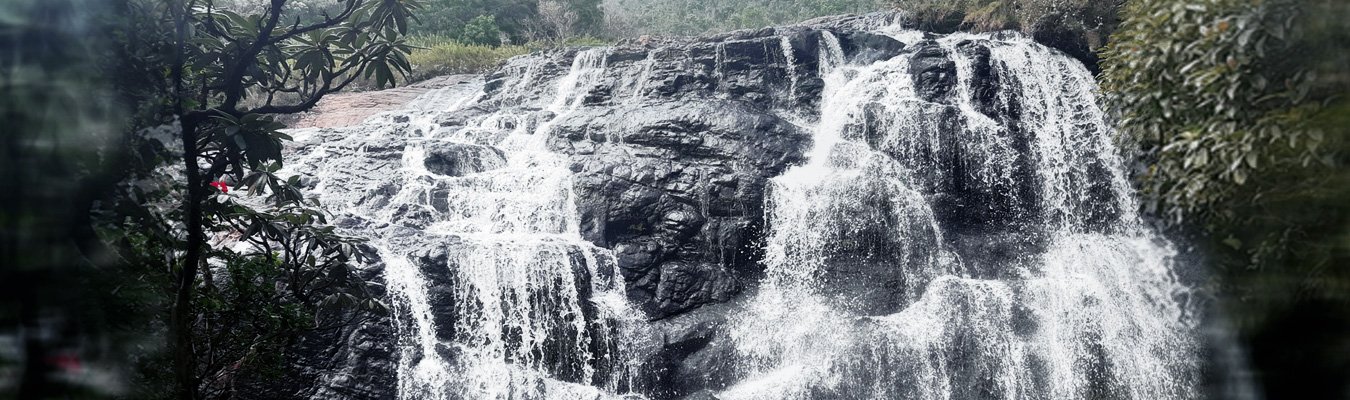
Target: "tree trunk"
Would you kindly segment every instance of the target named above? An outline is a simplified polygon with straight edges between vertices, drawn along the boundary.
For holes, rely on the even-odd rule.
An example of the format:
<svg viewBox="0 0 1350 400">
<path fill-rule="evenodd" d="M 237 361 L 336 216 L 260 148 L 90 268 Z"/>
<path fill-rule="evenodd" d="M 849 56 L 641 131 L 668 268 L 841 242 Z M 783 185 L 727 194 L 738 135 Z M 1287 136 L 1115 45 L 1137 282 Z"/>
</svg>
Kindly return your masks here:
<svg viewBox="0 0 1350 400">
<path fill-rule="evenodd" d="M 197 121 L 193 118 L 185 118 L 184 100 L 187 95 L 183 90 L 184 72 L 186 63 L 184 51 L 188 36 L 188 22 L 189 14 L 186 3 L 180 0 L 170 5 L 175 22 L 175 49 L 172 76 L 175 115 L 179 115 L 187 193 L 185 197 L 185 227 L 187 231 L 187 248 L 178 276 L 174 303 L 171 315 L 170 333 L 173 343 L 173 350 L 175 385 L 175 397 L 180 400 L 195 400 L 197 392 L 196 361 L 193 346 L 192 324 L 195 314 L 192 308 L 192 300 L 197 271 L 202 262 L 202 250 L 205 244 L 202 210 L 205 184 L 202 180 L 198 164 L 197 133 Z"/>
<path fill-rule="evenodd" d="M 202 251 L 205 245 L 203 226 L 202 203 L 205 196 L 204 189 L 206 184 L 202 180 L 198 164 L 196 122 L 185 119 L 182 123 L 182 132 L 187 193 L 185 201 L 185 226 L 188 232 L 186 252 L 178 278 L 175 301 L 171 319 L 171 327 L 173 339 L 175 379 L 177 386 L 177 398 L 181 400 L 194 400 L 196 396 L 196 361 L 193 347 L 192 330 L 193 315 L 192 300 L 197 271 L 202 262 Z"/>
</svg>

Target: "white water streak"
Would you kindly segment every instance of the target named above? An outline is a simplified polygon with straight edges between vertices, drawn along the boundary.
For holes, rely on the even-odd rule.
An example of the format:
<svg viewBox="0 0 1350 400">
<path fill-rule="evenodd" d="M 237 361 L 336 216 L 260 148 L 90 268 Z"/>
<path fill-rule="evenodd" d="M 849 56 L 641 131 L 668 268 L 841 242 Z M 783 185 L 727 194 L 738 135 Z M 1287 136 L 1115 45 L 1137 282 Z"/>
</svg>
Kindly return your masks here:
<svg viewBox="0 0 1350 400">
<path fill-rule="evenodd" d="M 827 33 L 822 41 L 821 69 L 826 85 L 809 161 L 773 180 L 766 212 L 769 225 L 765 262 L 768 274 L 759 293 L 733 322 L 732 337 L 750 378 L 718 394 L 723 399 L 898 398 L 1074 399 L 1100 395 L 1158 399 L 1193 398 L 1197 386 L 1194 323 L 1176 298 L 1189 290 L 1174 279 L 1171 247 L 1141 225 L 1105 120 L 1096 104 L 1091 76 L 1077 62 L 1024 39 L 998 40 L 986 35 L 951 34 L 936 41 L 954 63 L 956 74 L 952 101 L 961 122 L 957 133 L 932 124 L 945 106 L 918 98 L 905 56 L 868 65 L 839 65 L 838 40 Z M 942 230 L 929 206 L 932 187 L 952 178 L 934 179 L 931 174 L 950 173 L 930 155 L 944 153 L 942 137 L 954 136 L 968 181 L 991 192 L 1028 184 L 1036 199 L 1026 213 L 1042 209 L 1040 228 L 1049 231 L 1048 247 L 1014 273 L 1015 279 L 988 279 L 968 275 L 981 265 L 966 265 L 946 254 Z M 908 302 L 899 312 L 874 316 L 859 314 L 830 290 L 843 283 L 830 275 L 831 260 L 854 241 L 887 234 L 860 230 L 881 220 L 899 221 L 887 240 L 901 255 L 889 261 L 903 273 Z M 975 107 L 973 59 L 959 48 L 971 40 L 986 43 L 992 50 L 990 65 L 1002 80 L 997 88 L 1003 107 L 1021 106 L 1020 126 L 1010 127 Z M 1027 183 L 1015 174 L 1022 157 L 1029 157 L 1035 180 Z M 1030 137 L 1030 154 L 1021 154 L 1011 143 L 1018 129 Z M 922 34 L 886 29 L 887 33 L 913 46 Z M 1092 198 L 1089 184 L 1105 179 L 1109 197 Z M 1108 227 L 1096 234 L 1091 222 L 1104 218 Z M 898 217 L 874 218 L 879 208 Z M 863 142 L 863 126 L 874 132 Z"/>
</svg>

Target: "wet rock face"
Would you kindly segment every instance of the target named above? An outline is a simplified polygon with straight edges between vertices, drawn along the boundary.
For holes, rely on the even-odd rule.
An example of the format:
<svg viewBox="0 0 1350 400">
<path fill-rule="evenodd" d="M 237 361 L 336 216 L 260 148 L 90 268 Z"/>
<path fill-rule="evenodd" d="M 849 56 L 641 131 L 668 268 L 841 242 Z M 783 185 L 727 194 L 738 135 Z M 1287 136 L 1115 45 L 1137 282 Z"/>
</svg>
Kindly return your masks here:
<svg viewBox="0 0 1350 400">
<path fill-rule="evenodd" d="M 762 225 L 762 200 L 768 179 L 800 159 L 807 134 L 786 121 L 741 102 L 711 100 L 704 102 L 656 102 L 621 106 L 616 109 L 595 110 L 609 119 L 583 111 L 561 122 L 552 145 L 560 151 L 571 153 L 583 237 L 616 252 L 630 298 L 653 318 L 660 318 L 711 302 L 726 301 L 759 269 L 752 241 Z"/>
<path fill-rule="evenodd" d="M 707 304 L 726 301 L 747 285 L 757 281 L 762 271 L 760 240 L 764 224 L 763 202 L 769 179 L 804 160 L 803 154 L 811 145 L 807 130 L 784 119 L 795 114 L 808 121 L 817 109 L 823 82 L 820 76 L 820 55 L 827 35 L 833 35 L 846 59 L 864 63 L 891 58 L 905 51 L 904 45 L 893 38 L 851 29 L 861 18 L 789 27 L 740 31 L 689 40 L 621 44 L 607 51 L 603 78 L 585 94 L 579 107 L 555 122 L 549 148 L 571 155 L 583 237 L 615 251 L 630 299 L 653 319 L 661 319 Z M 574 54 L 565 51 L 536 59 L 516 59 L 502 70 L 528 72 L 538 76 L 559 76 Z M 534 92 L 516 76 L 498 73 L 489 78 L 490 98 L 509 102 L 522 98 L 520 91 Z"/>
<path fill-rule="evenodd" d="M 441 175 L 458 177 L 500 168 L 506 165 L 505 156 L 501 150 L 487 146 L 452 143 L 439 143 L 428 149 L 424 165 L 430 172 Z"/>
<path fill-rule="evenodd" d="M 907 43 L 867 30 L 877 24 L 864 17 L 825 19 L 788 27 L 740 31 L 706 37 L 626 42 L 605 50 L 593 70 L 576 75 L 580 49 L 548 51 L 512 59 L 482 79 L 482 92 L 448 113 L 449 105 L 428 106 L 423 115 L 388 115 L 377 131 L 323 132 L 293 151 L 319 155 L 327 171 L 301 177 L 308 187 L 323 187 L 331 198 L 323 203 L 334 210 L 364 210 L 360 215 L 344 215 L 340 227 L 357 233 L 396 231 L 411 243 L 393 243 L 426 280 L 426 298 L 439 342 L 455 341 L 456 310 L 474 306 L 457 297 L 466 285 L 455 273 L 475 266 L 451 256 L 465 245 L 459 238 L 435 237 L 436 242 L 421 245 L 455 207 L 465 186 L 447 185 L 444 178 L 495 174 L 507 166 L 506 137 L 527 135 L 565 158 L 571 192 L 559 203 L 574 202 L 582 243 L 613 251 L 613 262 L 587 271 L 588 256 L 573 248 L 565 252 L 573 269 L 555 280 L 575 288 L 582 321 L 600 324 L 591 289 L 595 282 L 621 276 L 627 297 L 664 340 L 654 354 L 642 360 L 644 372 L 633 389 L 654 399 L 707 398 L 737 381 L 726 326 L 733 305 L 763 277 L 765 206 L 772 178 L 803 162 L 812 144 L 809 130 L 820 117 L 822 53 L 837 51 L 841 62 L 867 64 L 905 58 L 919 104 L 907 118 L 928 121 L 898 135 L 888 127 L 886 109 L 866 109 L 865 122 L 845 130 L 844 137 L 886 154 L 898 168 L 933 168 L 916 187 L 932 198 L 934 218 L 956 239 L 955 252 L 964 259 L 1014 259 L 1016 254 L 1033 254 L 1015 223 L 1037 212 L 1025 186 L 987 186 L 965 169 L 973 151 L 964 146 L 979 139 L 959 134 L 970 124 L 957 104 L 958 72 L 953 50 L 970 59 L 970 107 L 1003 128 L 984 132 L 1023 152 L 1030 138 L 1017 128 L 1021 106 L 1000 97 L 998 88 L 1009 84 L 991 61 L 989 45 L 970 41 L 945 49 L 928 35 Z M 866 195 L 833 196 L 864 201 L 824 205 L 839 216 L 815 229 L 838 245 L 822 260 L 829 287 L 851 311 L 867 315 L 892 314 L 914 301 L 915 288 L 927 285 L 935 277 L 913 272 L 934 259 L 940 238 L 897 199 L 910 194 L 865 174 L 837 187 Z M 330 361 L 322 366 L 300 365 L 303 371 L 336 370 L 313 375 L 303 398 L 392 398 L 397 395 L 395 326 L 386 318 L 314 340 L 301 351 Z M 567 382 L 583 381 L 582 360 L 546 358 L 579 356 L 559 353 L 540 360 L 549 374 Z M 416 161 L 435 177 L 404 178 L 392 172 Z M 935 138 L 932 147 L 899 148 L 896 137 Z M 436 355 L 452 363 L 462 357 L 449 345 L 413 357 Z M 989 262 L 994 266 L 970 275 L 995 279 L 1010 270 Z M 556 97 L 569 77 L 577 79 L 574 96 Z M 396 197 L 409 185 L 426 185 L 413 199 Z M 549 337 L 577 336 L 570 326 L 558 325 Z M 594 343 L 587 347 L 596 360 L 611 349 Z M 896 242 L 896 231 L 907 232 L 919 246 Z M 1030 175 L 1029 158 L 1008 168 Z M 449 142 L 430 137 L 461 134 Z M 610 365 L 596 365 L 602 377 Z"/>
<path fill-rule="evenodd" d="M 715 399 L 714 392 L 725 389 L 746 376 L 734 366 L 734 340 L 728 334 L 726 318 L 739 307 L 745 306 L 734 301 L 706 306 L 655 323 L 654 327 L 661 332 L 662 347 L 643 362 L 642 371 L 645 378 L 638 389 L 653 399 Z"/>
<path fill-rule="evenodd" d="M 1020 105 L 1000 97 L 997 89 L 1008 84 L 991 61 L 989 44 L 969 40 L 948 48 L 939 45 L 934 34 L 921 34 L 910 44 L 869 30 L 879 23 L 873 17 L 826 18 L 788 27 L 738 31 L 698 38 L 654 39 L 622 43 L 604 50 L 593 70 L 582 75 L 576 96 L 550 101 L 579 61 L 581 49 L 558 50 L 513 59 L 486 77 L 482 101 L 439 119 L 440 129 L 454 131 L 500 109 L 515 110 L 516 117 L 494 121 L 497 132 L 514 129 L 547 132 L 547 148 L 569 156 L 581 234 L 587 241 L 614 251 L 629 299 L 651 319 L 664 319 L 705 305 L 727 301 L 760 279 L 764 224 L 763 205 L 770 179 L 802 161 L 811 144 L 808 130 L 820 111 L 822 54 L 837 51 L 843 63 L 868 64 L 904 57 L 921 103 L 914 118 L 931 122 L 907 136 L 938 138 L 935 147 L 918 151 L 894 149 L 882 109 L 874 120 L 846 132 L 850 139 L 863 139 L 875 149 L 889 153 L 907 167 L 940 166 L 923 188 L 936 199 L 935 213 L 943 229 L 972 237 L 969 254 L 980 256 L 1005 252 L 997 236 L 1020 230 L 1016 223 L 1036 214 L 1035 199 L 1025 185 L 990 186 L 964 167 L 974 151 L 967 144 L 985 139 L 951 132 L 971 131 L 957 104 L 958 70 L 953 51 L 970 60 L 970 106 L 998 127 L 975 135 L 994 135 L 1020 152 L 1030 139 L 1018 127 Z M 893 311 L 908 301 L 898 295 L 902 287 L 923 284 L 923 279 L 906 276 L 893 260 L 917 256 L 916 250 L 897 253 L 881 233 L 863 233 L 834 258 L 840 291 L 853 293 L 859 308 L 871 312 Z M 487 147 L 469 146 L 428 151 L 427 167 L 433 172 L 451 175 L 492 168 L 496 160 Z M 1031 158 L 1020 158 L 1007 167 L 1029 179 Z M 480 143 L 492 144 L 500 134 L 484 133 Z"/>
<path fill-rule="evenodd" d="M 980 171 L 973 171 L 969 160 L 977 160 L 991 151 L 971 144 L 994 140 L 1006 144 L 1003 154 L 1027 154 L 1031 139 L 1020 127 L 1021 112 L 1015 95 L 999 94 L 1000 81 L 1013 78 L 997 72 L 990 60 L 990 48 L 985 44 L 967 40 L 947 50 L 931 40 L 913 46 L 910 70 L 918 97 L 929 102 L 919 107 L 917 119 L 930 122 L 909 127 L 908 136 L 935 138 L 936 143 L 920 145 L 919 158 L 902 154 L 911 149 L 884 141 L 889 132 L 877 131 L 884 123 L 868 124 L 863 133 L 874 148 L 888 153 L 912 167 L 927 166 L 929 179 L 924 184 L 936 203 L 934 212 L 946 231 L 982 234 L 1014 229 L 1038 212 L 1033 192 L 1033 158 L 1016 155 L 1004 165 L 1016 179 L 985 183 Z M 969 60 L 969 106 L 985 121 L 976 121 L 963 115 L 955 98 L 957 67 L 952 59 L 956 52 Z M 984 129 L 970 129 L 977 124 L 985 125 Z M 874 118 L 881 121 L 888 116 L 878 115 Z"/>
<path fill-rule="evenodd" d="M 839 36 L 842 51 L 848 62 L 855 64 L 866 64 L 889 59 L 906 50 L 905 44 L 891 37 L 870 32 L 849 32 Z"/>
<path fill-rule="evenodd" d="M 910 65 L 910 74 L 914 77 L 916 89 L 921 99 L 934 103 L 949 103 L 952 89 L 956 86 L 956 67 L 954 62 L 950 60 L 945 50 L 930 43 L 930 45 L 919 47 L 913 54 L 913 61 Z"/>
<path fill-rule="evenodd" d="M 808 26 L 742 31 L 703 38 L 623 44 L 605 51 L 604 70 L 570 108 L 550 122 L 549 149 L 569 155 L 583 238 L 614 251 L 631 300 L 652 319 L 661 319 L 707 304 L 726 301 L 761 275 L 759 239 L 763 228 L 763 198 L 770 178 L 803 161 L 804 151 L 811 146 L 808 131 L 784 118 L 816 109 L 823 83 L 819 75 L 819 56 L 826 26 Z M 483 106 L 515 107 L 552 94 L 550 86 L 569 71 L 577 49 L 515 59 L 487 78 Z M 870 59 L 892 56 L 904 47 L 892 39 L 857 32 L 840 41 L 849 57 Z M 510 122 L 534 128 L 555 115 L 541 109 L 534 117 Z M 452 127 L 470 118 L 446 117 L 442 124 Z"/>
</svg>

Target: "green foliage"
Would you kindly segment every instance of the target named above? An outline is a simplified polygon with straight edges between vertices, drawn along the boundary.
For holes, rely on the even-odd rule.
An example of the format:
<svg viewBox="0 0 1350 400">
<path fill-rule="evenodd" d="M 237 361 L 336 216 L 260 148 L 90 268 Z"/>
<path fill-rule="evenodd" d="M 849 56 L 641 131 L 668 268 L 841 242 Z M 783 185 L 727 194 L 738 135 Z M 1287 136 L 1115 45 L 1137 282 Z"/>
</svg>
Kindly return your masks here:
<svg viewBox="0 0 1350 400">
<path fill-rule="evenodd" d="M 207 333 L 202 341 L 207 346 L 219 343 L 252 343 L 248 346 L 212 346 L 209 357 L 217 362 L 246 366 L 265 378 L 281 378 L 282 357 L 286 354 L 285 340 L 269 340 L 268 336 L 293 334 L 310 328 L 312 316 L 294 303 L 286 301 L 286 295 L 270 282 L 285 279 L 282 266 L 278 262 L 259 257 L 229 257 L 220 276 L 213 276 L 210 290 L 204 290 L 199 299 Z M 212 387 L 213 383 L 208 381 L 205 386 Z"/>
<path fill-rule="evenodd" d="M 467 44 L 442 36 L 417 36 L 409 39 L 409 43 L 416 46 L 408 58 L 413 70 L 411 79 L 417 80 L 445 74 L 472 73 L 482 73 L 494 67 L 507 58 L 527 53 L 531 48 L 524 46 L 501 46 L 495 47 Z"/>
<path fill-rule="evenodd" d="M 758 28 L 797 22 L 815 17 L 851 13 L 862 13 L 886 9 L 886 0 L 761 0 L 739 1 L 695 0 L 670 1 L 652 0 L 607 0 L 604 5 L 607 35 L 611 37 L 629 37 L 645 34 L 663 34 L 690 35 L 749 28 Z"/>
<path fill-rule="evenodd" d="M 1234 219 L 1240 217 L 1222 203 L 1256 201 L 1259 193 L 1243 187 L 1263 169 L 1303 168 L 1330 161 L 1324 151 L 1325 133 L 1304 123 L 1321 108 L 1319 103 L 1309 98 L 1308 70 L 1283 64 L 1291 47 L 1295 15 L 1290 4 L 1245 0 L 1224 0 L 1189 4 L 1166 1 L 1138 1 L 1127 10 L 1130 16 L 1103 55 L 1111 61 L 1104 72 L 1103 87 L 1121 118 L 1120 129 L 1154 160 L 1145 180 L 1145 191 L 1156 199 L 1155 208 L 1177 222 L 1185 217 Z"/>
<path fill-rule="evenodd" d="M 614 41 L 592 36 L 577 36 L 568 38 L 559 42 L 552 43 L 540 42 L 537 41 L 528 43 L 524 46 L 532 51 L 560 47 L 597 47 L 614 45 Z"/>
<path fill-rule="evenodd" d="M 410 21 L 416 21 L 412 11 L 418 3 L 410 1 L 395 2 L 375 1 L 367 2 L 349 1 L 342 14 L 347 19 L 316 23 L 291 29 L 280 28 L 275 20 L 264 20 L 265 14 L 244 15 L 225 9 L 218 9 L 207 6 L 195 8 L 191 19 L 200 26 L 192 31 L 200 35 L 190 39 L 193 62 L 189 71 L 202 78 L 228 80 L 241 79 L 237 82 L 207 82 L 206 88 L 219 87 L 226 90 L 225 108 L 233 107 L 231 100 L 242 96 L 234 91 L 254 92 L 261 96 L 274 96 L 281 92 L 296 93 L 307 99 L 340 89 L 349 82 L 338 77 L 374 76 L 378 85 L 394 84 L 395 74 L 408 71 L 406 55 L 411 49 L 398 38 L 407 32 Z M 240 50 L 255 54 L 247 60 L 233 60 L 233 55 Z M 233 66 L 219 61 L 235 61 Z M 260 41 L 250 39 L 267 37 Z M 256 49 L 244 45 L 261 47 Z"/>
<path fill-rule="evenodd" d="M 1177 227 L 1198 226 L 1200 234 L 1190 240 L 1204 247 L 1216 270 L 1211 285 L 1222 297 L 1240 336 L 1249 346 L 1269 397 L 1332 397 L 1345 391 L 1344 379 L 1323 373 L 1350 368 L 1345 331 L 1350 321 L 1350 221 L 1350 170 L 1346 169 L 1350 147 L 1350 102 L 1341 96 L 1350 89 L 1350 76 L 1346 69 L 1350 40 L 1342 25 L 1350 16 L 1350 5 L 1334 0 L 1135 0 L 1125 10 L 1125 19 L 1104 52 L 1102 86 L 1110 110 L 1117 116 L 1123 141 L 1148 168 L 1139 178 L 1149 209 Z"/>
<path fill-rule="evenodd" d="M 243 378 L 261 380 L 285 378 L 289 347 L 296 337 L 309 333 L 343 326 L 365 318 L 365 314 L 344 315 L 336 311 L 344 307 L 357 307 L 382 312 L 383 308 L 365 293 L 352 294 L 324 289 L 320 293 L 330 292 L 319 302 L 298 301 L 302 296 L 291 283 L 307 279 L 294 274 L 316 273 L 322 270 L 295 268 L 293 264 L 282 261 L 281 250 L 275 254 L 221 254 L 226 264 L 204 275 L 203 289 L 198 298 L 202 320 L 199 324 L 200 350 L 204 356 L 203 371 L 237 370 L 230 373 L 207 375 L 202 383 L 205 398 L 225 397 L 231 380 Z M 323 277 L 313 277 L 314 283 L 304 290 L 331 286 Z"/>
<path fill-rule="evenodd" d="M 501 44 L 502 31 L 496 26 L 495 17 L 487 15 L 482 15 L 471 20 L 463 29 L 463 31 L 459 37 L 460 42 L 472 45 L 491 46 Z"/>
<path fill-rule="evenodd" d="M 1299 24 L 1299 15 L 1317 6 L 1293 1 L 1224 0 L 1187 3 L 1139 0 L 1126 9 L 1129 17 L 1104 53 L 1103 89 L 1125 140 L 1150 166 L 1140 179 L 1149 209 L 1174 223 L 1198 224 L 1232 254 L 1221 255 L 1222 265 L 1235 273 L 1225 285 L 1263 292 L 1269 288 L 1250 287 L 1245 270 L 1287 275 L 1304 287 L 1344 284 L 1344 272 L 1317 267 L 1338 256 L 1318 237 L 1338 234 L 1344 206 L 1334 206 L 1345 185 L 1341 168 L 1346 144 L 1344 126 L 1330 122 L 1346 114 L 1345 103 L 1327 108 L 1337 90 L 1314 90 L 1316 86 L 1345 88 L 1345 83 L 1318 77 L 1336 74 L 1321 63 L 1322 30 Z"/>
<path fill-rule="evenodd" d="M 603 39 L 588 36 L 574 37 L 561 41 L 534 41 L 521 45 L 488 46 L 468 44 L 443 36 L 416 36 L 408 38 L 408 43 L 415 48 L 408 57 L 412 70 L 408 80 L 415 81 L 448 74 L 468 74 L 488 72 L 509 58 L 540 50 L 560 47 L 577 46 L 588 47 L 609 45 L 613 43 Z"/>
<path fill-rule="evenodd" d="M 477 18 L 491 18 L 493 24 L 501 33 L 505 35 L 510 43 L 522 43 L 528 40 L 529 33 L 537 13 L 537 0 L 427 0 L 416 14 L 421 22 L 413 27 L 410 33 L 416 36 L 438 36 L 464 39 L 466 32 Z M 468 41 L 468 43 L 485 44 L 498 44 L 499 37 L 493 36 L 490 42 L 480 42 Z"/>
<path fill-rule="evenodd" d="M 1114 15 L 1119 2 L 1113 1 L 1070 0 L 891 0 L 891 4 L 899 9 L 914 13 L 917 20 L 928 22 L 959 22 L 959 28 L 966 30 L 985 31 L 1010 29 L 1015 30 L 1028 30 L 1044 17 L 1055 15 L 1068 15 L 1078 19 L 1082 24 L 1093 25 L 1105 24 L 1110 17 Z"/>
<path fill-rule="evenodd" d="M 605 20 L 604 16 L 604 12 L 601 7 L 601 0 L 567 0 L 566 3 L 569 9 L 573 11 L 576 15 L 576 20 L 574 26 L 574 31 L 584 35 L 596 35 L 601 34 Z"/>
</svg>

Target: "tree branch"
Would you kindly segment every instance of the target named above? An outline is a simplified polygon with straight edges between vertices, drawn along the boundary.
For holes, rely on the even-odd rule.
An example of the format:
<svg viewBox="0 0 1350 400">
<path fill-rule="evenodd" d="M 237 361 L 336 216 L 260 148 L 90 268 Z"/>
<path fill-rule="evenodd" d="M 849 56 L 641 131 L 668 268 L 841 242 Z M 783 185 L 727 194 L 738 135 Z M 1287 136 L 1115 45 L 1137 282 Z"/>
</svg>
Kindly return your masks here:
<svg viewBox="0 0 1350 400">
<path fill-rule="evenodd" d="M 252 64 L 258 55 L 265 47 L 274 43 L 269 40 L 280 19 L 281 12 L 287 0 L 271 0 L 271 4 L 268 9 L 268 19 L 260 29 L 257 37 L 249 47 L 239 53 L 238 57 L 230 67 L 222 80 L 225 84 L 225 99 L 220 108 L 228 111 L 236 108 L 244 93 L 246 86 L 243 82 L 243 77 L 248 65 Z"/>
<path fill-rule="evenodd" d="M 328 28 L 338 25 L 346 20 L 363 4 L 364 0 L 347 0 L 346 5 L 336 18 L 332 18 L 325 14 L 325 21 L 303 27 L 294 28 L 276 37 L 272 44 L 278 44 L 284 41 L 315 30 Z"/>
<path fill-rule="evenodd" d="M 299 104 L 278 106 L 269 104 L 249 111 L 246 113 L 269 114 L 289 114 L 303 112 L 313 108 L 324 96 L 341 90 L 356 79 L 360 75 L 352 74 L 336 86 L 331 85 L 332 80 L 326 79 L 324 85 L 321 87 L 307 99 Z M 335 73 L 334 76 L 340 76 L 341 73 Z"/>
</svg>

